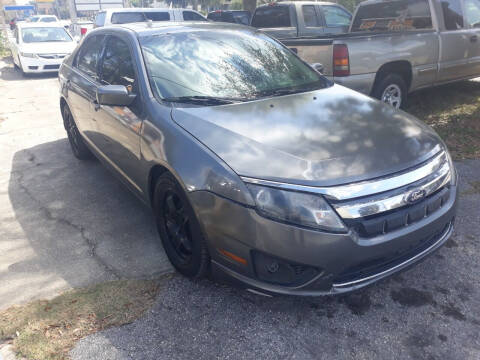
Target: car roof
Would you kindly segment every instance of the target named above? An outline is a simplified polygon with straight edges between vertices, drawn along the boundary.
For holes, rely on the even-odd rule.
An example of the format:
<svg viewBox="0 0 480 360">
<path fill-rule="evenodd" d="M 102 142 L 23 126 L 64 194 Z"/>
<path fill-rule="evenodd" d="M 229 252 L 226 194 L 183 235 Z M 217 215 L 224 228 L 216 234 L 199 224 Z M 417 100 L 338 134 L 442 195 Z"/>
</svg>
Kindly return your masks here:
<svg viewBox="0 0 480 360">
<path fill-rule="evenodd" d="M 116 12 L 114 13 L 121 12 L 161 12 L 180 11 L 184 10 L 189 11 L 196 11 L 191 9 L 177 8 L 173 9 L 167 8 L 110 8 L 102 11 L 100 12 L 107 12 L 111 13 Z"/>
<path fill-rule="evenodd" d="M 47 22 L 41 23 L 33 22 L 35 23 L 27 22 L 23 22 L 17 25 L 18 28 L 25 28 L 44 27 L 53 27 L 64 28 L 64 26 L 59 22 Z"/>
<path fill-rule="evenodd" d="M 294 4 L 307 5 L 335 5 L 339 6 L 339 4 L 331 2 L 313 1 L 283 1 L 279 2 L 276 2 L 265 4 L 258 7 L 265 7 L 279 5 L 290 5 Z"/>
<path fill-rule="evenodd" d="M 242 25 L 230 23 L 195 21 L 181 22 L 140 22 L 134 23 L 113 25 L 106 27 L 101 27 L 94 30 L 89 34 L 115 31 L 116 29 L 120 30 L 128 30 L 136 33 L 139 37 L 155 35 L 156 34 L 161 34 L 179 32 L 191 30 L 193 31 L 198 30 L 212 30 L 216 31 L 233 30 L 239 30 L 256 32 L 256 29 L 250 29 Z"/>
</svg>

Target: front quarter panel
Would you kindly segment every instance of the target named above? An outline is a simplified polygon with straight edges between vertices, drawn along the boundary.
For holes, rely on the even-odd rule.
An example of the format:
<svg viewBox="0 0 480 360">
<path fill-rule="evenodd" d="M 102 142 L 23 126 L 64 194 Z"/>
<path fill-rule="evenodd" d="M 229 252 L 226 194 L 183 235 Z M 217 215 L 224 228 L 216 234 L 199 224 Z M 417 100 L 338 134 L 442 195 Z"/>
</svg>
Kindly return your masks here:
<svg viewBox="0 0 480 360">
<path fill-rule="evenodd" d="M 230 168 L 215 154 L 172 120 L 170 107 L 161 105 L 152 99 L 150 114 L 155 114 L 154 119 L 147 118 L 143 124 L 141 138 L 141 149 L 146 168 L 148 174 L 143 185 L 146 194 L 150 194 L 152 189 L 150 184 L 151 172 L 155 165 L 160 165 L 169 170 L 173 174 L 188 193 L 201 190 L 208 191 L 242 204 L 253 206 L 254 202 L 248 190 L 237 174 Z"/>
</svg>

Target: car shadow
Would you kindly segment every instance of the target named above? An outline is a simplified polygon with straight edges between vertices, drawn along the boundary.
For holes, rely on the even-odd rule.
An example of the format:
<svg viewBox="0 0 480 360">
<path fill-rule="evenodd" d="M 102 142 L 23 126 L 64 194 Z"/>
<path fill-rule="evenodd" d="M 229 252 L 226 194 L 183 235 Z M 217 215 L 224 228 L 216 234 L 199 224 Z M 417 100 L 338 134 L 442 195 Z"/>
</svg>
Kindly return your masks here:
<svg viewBox="0 0 480 360">
<path fill-rule="evenodd" d="M 58 72 L 47 73 L 29 74 L 22 74 L 19 68 L 15 67 L 11 56 L 1 59 L 0 66 L 0 79 L 6 81 L 11 81 L 34 80 L 39 80 L 58 77 Z"/>
<path fill-rule="evenodd" d="M 21 227 L 21 231 L 7 232 L 7 239 L 14 240 L 28 252 L 32 252 L 32 256 L 22 256 L 19 261 L 9 265 L 6 276 L 22 278 L 21 287 L 7 286 L 0 289 L 1 298 L 15 297 L 23 291 L 62 282 L 68 287 L 79 287 L 102 281 L 127 278 L 154 278 L 171 269 L 158 237 L 151 212 L 96 160 L 81 162 L 73 157 L 66 138 L 46 143 L 16 152 L 13 157 L 11 174 L 8 186 L 8 194 L 14 214 L 14 219 Z"/>
</svg>

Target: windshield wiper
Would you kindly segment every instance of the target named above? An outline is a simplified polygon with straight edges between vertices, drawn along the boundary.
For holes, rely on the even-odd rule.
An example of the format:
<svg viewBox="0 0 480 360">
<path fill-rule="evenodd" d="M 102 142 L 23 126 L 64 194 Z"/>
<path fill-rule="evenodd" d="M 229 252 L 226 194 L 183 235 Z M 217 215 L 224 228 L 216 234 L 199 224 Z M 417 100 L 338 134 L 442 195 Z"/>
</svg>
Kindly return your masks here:
<svg viewBox="0 0 480 360">
<path fill-rule="evenodd" d="M 215 105 L 230 104 L 245 101 L 249 99 L 235 98 L 222 97 L 204 96 L 199 95 L 197 96 L 190 96 L 170 97 L 164 98 L 161 100 L 169 102 L 189 103 L 207 105 Z"/>
</svg>

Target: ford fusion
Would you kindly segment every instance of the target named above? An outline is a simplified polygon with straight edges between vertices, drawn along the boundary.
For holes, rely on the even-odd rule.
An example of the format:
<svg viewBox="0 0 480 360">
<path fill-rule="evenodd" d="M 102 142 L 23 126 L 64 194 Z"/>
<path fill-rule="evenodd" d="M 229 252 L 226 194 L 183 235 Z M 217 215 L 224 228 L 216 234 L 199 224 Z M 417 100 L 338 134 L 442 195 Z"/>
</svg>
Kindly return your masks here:
<svg viewBox="0 0 480 360">
<path fill-rule="evenodd" d="M 305 295 L 336 294 L 360 288 L 408 267 L 435 251 L 446 242 L 453 230 L 457 193 L 457 175 L 445 145 L 432 129 L 408 114 L 329 81 L 277 41 L 252 29 L 236 25 L 213 23 L 160 23 L 156 24 L 133 24 L 103 28 L 89 32 L 79 48 L 62 64 L 59 75 L 61 87 L 60 107 L 73 155 L 82 160 L 95 156 L 119 177 L 131 191 L 152 208 L 162 244 L 171 262 L 178 271 L 187 277 L 200 278 L 210 273 L 238 284 L 253 292 Z"/>
</svg>

